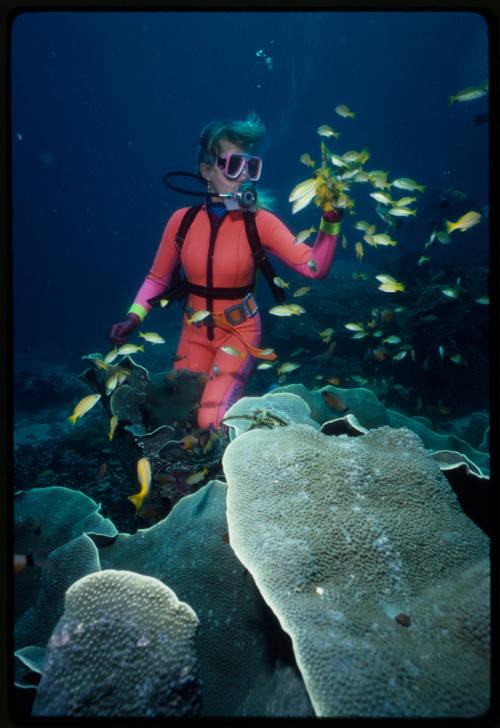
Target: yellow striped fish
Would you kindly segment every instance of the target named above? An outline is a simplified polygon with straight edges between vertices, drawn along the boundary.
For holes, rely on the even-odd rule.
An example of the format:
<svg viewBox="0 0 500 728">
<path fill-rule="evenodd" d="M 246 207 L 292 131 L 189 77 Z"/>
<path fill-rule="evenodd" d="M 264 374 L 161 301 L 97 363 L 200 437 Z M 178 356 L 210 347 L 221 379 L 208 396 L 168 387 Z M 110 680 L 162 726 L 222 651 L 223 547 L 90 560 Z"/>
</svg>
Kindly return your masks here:
<svg viewBox="0 0 500 728">
<path fill-rule="evenodd" d="M 138 513 L 141 507 L 143 502 L 149 491 L 152 475 L 150 462 L 148 458 L 141 458 L 137 463 L 137 474 L 139 483 L 141 487 L 139 493 L 127 497 L 136 507 L 136 513 Z"/>
<path fill-rule="evenodd" d="M 89 395 L 80 400 L 75 407 L 72 415 L 67 418 L 75 424 L 76 423 L 76 419 L 81 417 L 87 413 L 97 402 L 101 398 L 101 394 L 92 394 L 94 395 Z"/>
<path fill-rule="evenodd" d="M 446 229 L 449 235 L 454 230 L 458 229 L 462 232 L 479 223 L 482 217 L 480 213 L 473 211 L 469 211 L 469 212 L 460 217 L 456 222 L 452 222 L 445 220 Z"/>
</svg>

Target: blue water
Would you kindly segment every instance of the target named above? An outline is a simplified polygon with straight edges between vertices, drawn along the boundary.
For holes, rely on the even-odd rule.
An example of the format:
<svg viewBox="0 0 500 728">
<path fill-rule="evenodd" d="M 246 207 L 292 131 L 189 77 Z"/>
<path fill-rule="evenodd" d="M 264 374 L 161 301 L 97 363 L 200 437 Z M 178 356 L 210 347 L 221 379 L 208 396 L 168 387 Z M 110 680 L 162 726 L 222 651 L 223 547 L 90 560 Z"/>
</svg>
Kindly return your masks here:
<svg viewBox="0 0 500 728">
<path fill-rule="evenodd" d="M 26 12 L 14 18 L 11 37 L 12 127 L 12 220 L 14 353 L 69 360 L 91 351 L 108 351 L 110 325 L 123 319 L 152 262 L 166 221 L 175 209 L 195 201 L 166 189 L 160 178 L 174 168 L 193 172 L 200 128 L 213 118 L 242 118 L 255 109 L 268 129 L 259 151 L 264 161 L 263 185 L 278 197 L 277 215 L 295 232 L 318 222 L 314 205 L 293 217 L 287 198 L 292 187 L 308 175 L 298 157 L 307 150 L 316 159 L 319 151 L 318 125 L 327 123 L 342 131 L 338 150 L 369 148 L 371 157 L 365 168 L 389 170 L 389 178 L 408 175 L 436 193 L 449 186 L 468 194 L 474 210 L 488 204 L 488 124 L 474 123 L 477 116 L 488 111 L 488 97 L 448 106 L 448 96 L 488 78 L 488 29 L 484 17 L 472 12 L 206 12 Z M 488 219 L 463 234 L 455 232 L 452 245 L 433 248 L 434 262 L 465 270 L 472 265 L 488 265 Z M 417 218 L 403 224 L 399 250 L 367 251 L 365 256 L 395 256 L 421 250 L 438 210 L 422 196 Z M 151 329 L 180 324 L 180 310 L 176 306 L 166 314 L 154 310 L 150 315 Z M 346 104 L 357 113 L 354 121 L 342 119 L 333 112 L 336 104 Z M 359 194 L 358 218 L 374 209 L 366 190 Z"/>
</svg>

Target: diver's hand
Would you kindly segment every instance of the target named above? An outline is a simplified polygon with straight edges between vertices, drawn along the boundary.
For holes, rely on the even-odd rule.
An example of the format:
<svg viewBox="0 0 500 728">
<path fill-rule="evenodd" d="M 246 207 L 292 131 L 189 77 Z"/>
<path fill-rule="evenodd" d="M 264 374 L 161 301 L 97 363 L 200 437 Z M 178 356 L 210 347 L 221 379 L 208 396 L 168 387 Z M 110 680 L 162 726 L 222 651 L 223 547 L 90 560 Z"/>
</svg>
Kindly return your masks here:
<svg viewBox="0 0 500 728">
<path fill-rule="evenodd" d="M 126 343 L 128 337 L 139 325 L 141 321 L 138 315 L 133 313 L 128 313 L 126 321 L 114 324 L 111 329 L 110 336 L 111 342 L 116 345 L 121 345 Z"/>
<path fill-rule="evenodd" d="M 343 210 L 335 208 L 332 210 L 324 210 L 322 214 L 323 219 L 327 222 L 332 223 L 339 222 L 342 220 Z"/>
</svg>

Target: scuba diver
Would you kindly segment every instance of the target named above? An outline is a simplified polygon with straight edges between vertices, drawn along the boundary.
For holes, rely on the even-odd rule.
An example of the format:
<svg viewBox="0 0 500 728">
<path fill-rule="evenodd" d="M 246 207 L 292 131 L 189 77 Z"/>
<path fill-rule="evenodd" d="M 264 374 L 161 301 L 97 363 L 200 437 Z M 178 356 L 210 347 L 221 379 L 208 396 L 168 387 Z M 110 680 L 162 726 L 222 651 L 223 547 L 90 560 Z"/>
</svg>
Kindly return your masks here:
<svg viewBox="0 0 500 728">
<path fill-rule="evenodd" d="M 168 220 L 152 266 L 127 313 L 127 319 L 112 326 L 110 338 L 115 345 L 122 345 L 155 305 L 165 306 L 186 296 L 182 330 L 173 369 L 184 369 L 209 375 L 202 394 L 198 415 L 198 426 L 203 429 L 218 429 L 225 411 L 240 397 L 257 358 L 274 359 L 277 355 L 271 350 L 260 350 L 261 320 L 253 292 L 257 267 L 262 271 L 278 303 L 286 302 L 284 291 L 275 284 L 275 274 L 266 255 L 275 256 L 297 273 L 310 279 L 324 279 L 329 272 L 335 253 L 343 211 L 334 208 L 323 212 L 318 232 L 312 248 L 304 243 L 296 243 L 295 237 L 275 215 L 258 205 L 255 184 L 261 177 L 262 160 L 252 153 L 255 143 L 263 136 L 265 128 L 256 114 L 249 114 L 246 121 L 210 122 L 202 129 L 198 150 L 199 175 L 183 172 L 172 172 L 164 176 L 165 185 L 175 190 L 205 197 L 204 203 L 192 207 L 179 209 Z M 168 180 L 175 175 L 194 177 L 207 183 L 207 192 L 193 192 L 176 187 Z M 181 266 L 186 277 L 181 278 Z"/>
</svg>

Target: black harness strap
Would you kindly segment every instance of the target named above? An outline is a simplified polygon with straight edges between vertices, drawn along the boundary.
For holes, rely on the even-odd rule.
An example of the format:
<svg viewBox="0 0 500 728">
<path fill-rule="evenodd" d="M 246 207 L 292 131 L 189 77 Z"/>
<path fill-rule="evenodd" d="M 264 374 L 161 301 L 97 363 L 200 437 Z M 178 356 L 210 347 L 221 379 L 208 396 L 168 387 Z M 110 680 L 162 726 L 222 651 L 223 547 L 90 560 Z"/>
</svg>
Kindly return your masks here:
<svg viewBox="0 0 500 728">
<path fill-rule="evenodd" d="M 261 243 L 256 224 L 255 217 L 255 213 L 247 209 L 242 211 L 248 240 L 251 250 L 252 256 L 256 265 L 263 273 L 270 287 L 274 297 L 278 303 L 282 303 L 286 301 L 286 293 L 273 282 L 276 275 L 274 270 L 266 255 L 264 248 Z"/>
</svg>

